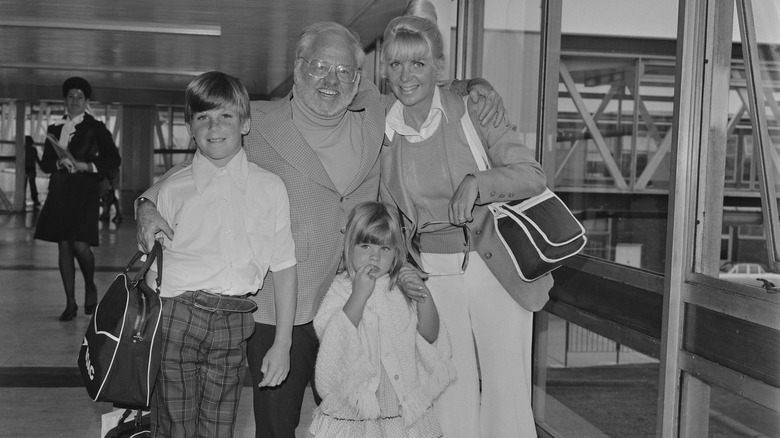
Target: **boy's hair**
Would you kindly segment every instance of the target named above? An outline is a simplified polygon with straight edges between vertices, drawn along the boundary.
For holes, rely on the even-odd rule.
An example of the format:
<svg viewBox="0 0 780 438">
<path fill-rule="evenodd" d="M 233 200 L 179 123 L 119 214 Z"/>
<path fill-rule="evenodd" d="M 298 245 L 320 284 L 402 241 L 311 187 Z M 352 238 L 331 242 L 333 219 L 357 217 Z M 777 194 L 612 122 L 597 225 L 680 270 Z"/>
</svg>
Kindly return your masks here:
<svg viewBox="0 0 780 438">
<path fill-rule="evenodd" d="M 355 276 L 356 269 L 352 262 L 352 258 L 355 245 L 366 243 L 380 245 L 385 245 L 393 249 L 395 253 L 393 264 L 389 272 L 392 281 L 394 282 L 407 258 L 407 250 L 401 226 L 397 217 L 386 205 L 376 202 L 365 202 L 356 206 L 349 214 L 345 233 L 343 263 L 350 276 Z"/>
<path fill-rule="evenodd" d="M 250 105 L 248 91 L 239 79 L 219 71 L 212 71 L 201 74 L 190 82 L 185 91 L 185 123 L 190 123 L 193 114 L 214 109 L 226 105 L 235 105 L 239 113 L 240 121 L 243 122 L 250 119 Z"/>
</svg>

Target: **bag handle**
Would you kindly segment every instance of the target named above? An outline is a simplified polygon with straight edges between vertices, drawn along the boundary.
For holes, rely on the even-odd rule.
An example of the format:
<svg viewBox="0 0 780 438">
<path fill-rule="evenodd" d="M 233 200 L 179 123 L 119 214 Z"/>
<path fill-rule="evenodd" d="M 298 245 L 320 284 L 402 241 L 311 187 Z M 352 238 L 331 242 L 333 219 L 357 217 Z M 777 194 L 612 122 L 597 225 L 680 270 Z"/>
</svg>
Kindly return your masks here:
<svg viewBox="0 0 780 438">
<path fill-rule="evenodd" d="M 156 240 L 152 249 L 148 254 L 146 259 L 141 268 L 132 281 L 132 284 L 135 285 L 141 281 L 155 260 L 157 260 L 157 270 L 158 274 L 156 278 L 157 291 L 159 292 L 161 286 L 162 270 L 162 247 L 160 241 Z M 145 253 L 139 249 L 133 256 L 124 271 L 125 275 L 132 267 Z"/>
<path fill-rule="evenodd" d="M 485 149 L 471 120 L 468 111 L 468 102 L 469 96 L 465 96 L 464 99 L 466 106 L 464 114 L 461 119 L 461 123 L 468 143 L 473 156 L 480 171 L 483 171 L 491 168 Z"/>
</svg>

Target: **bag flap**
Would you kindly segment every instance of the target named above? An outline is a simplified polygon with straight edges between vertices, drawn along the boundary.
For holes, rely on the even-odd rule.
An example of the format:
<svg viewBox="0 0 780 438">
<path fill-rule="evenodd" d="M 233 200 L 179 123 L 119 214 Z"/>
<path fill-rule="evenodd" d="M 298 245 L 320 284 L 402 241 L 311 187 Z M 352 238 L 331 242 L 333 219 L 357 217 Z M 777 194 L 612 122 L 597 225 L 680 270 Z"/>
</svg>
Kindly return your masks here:
<svg viewBox="0 0 780 438">
<path fill-rule="evenodd" d="M 525 227 L 533 234 L 538 234 L 533 238 L 542 238 L 547 245 L 558 246 L 566 245 L 585 236 L 585 229 L 568 208 L 553 192 L 548 189 L 540 195 L 515 203 L 504 203 L 495 205 L 494 213 L 498 211 L 497 219 L 501 219 L 502 215 L 516 221 L 522 221 Z"/>
</svg>

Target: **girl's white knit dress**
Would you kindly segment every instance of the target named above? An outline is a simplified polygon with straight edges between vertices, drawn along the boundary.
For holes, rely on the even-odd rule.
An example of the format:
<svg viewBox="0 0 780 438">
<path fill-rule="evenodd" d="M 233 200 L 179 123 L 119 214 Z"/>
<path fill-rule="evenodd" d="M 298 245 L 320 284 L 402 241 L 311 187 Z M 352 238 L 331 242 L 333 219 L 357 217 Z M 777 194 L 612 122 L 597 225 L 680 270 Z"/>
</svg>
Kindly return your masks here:
<svg viewBox="0 0 780 438">
<path fill-rule="evenodd" d="M 337 276 L 325 297 L 314 322 L 320 345 L 315 372 L 316 388 L 323 400 L 315 411 L 310 430 L 317 438 L 345 437 L 386 438 L 402 437 L 436 438 L 443 435 L 432 407 L 433 402 L 455 378 L 455 371 L 450 361 L 451 347 L 446 328 L 441 324 L 437 341 L 432 344 L 420 336 L 417 330 L 416 303 L 410 303 L 396 287 L 391 287 L 388 275 L 377 278 L 375 289 L 368 301 L 359 324 L 356 328 L 343 311 L 343 307 L 351 293 L 352 285 L 351 280 L 345 273 Z"/>
</svg>

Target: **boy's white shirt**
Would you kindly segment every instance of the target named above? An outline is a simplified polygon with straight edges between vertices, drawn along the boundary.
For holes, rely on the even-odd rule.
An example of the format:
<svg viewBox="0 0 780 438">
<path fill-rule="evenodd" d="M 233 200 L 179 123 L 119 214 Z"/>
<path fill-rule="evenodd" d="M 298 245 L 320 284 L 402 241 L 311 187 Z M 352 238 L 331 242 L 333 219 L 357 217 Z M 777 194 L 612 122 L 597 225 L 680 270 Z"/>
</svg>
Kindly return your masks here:
<svg viewBox="0 0 780 438">
<path fill-rule="evenodd" d="M 244 295 L 258 291 L 268 270 L 277 271 L 296 265 L 294 241 L 290 230 L 289 202 L 285 186 L 279 177 L 249 162 L 243 148 L 223 167 L 217 167 L 197 150 L 192 163 L 165 180 L 159 192 L 157 207 L 163 217 L 174 230 L 173 242 L 165 238 L 164 245 L 161 297 L 173 297 L 190 290 L 204 290 L 211 293 L 229 295 Z"/>
</svg>

